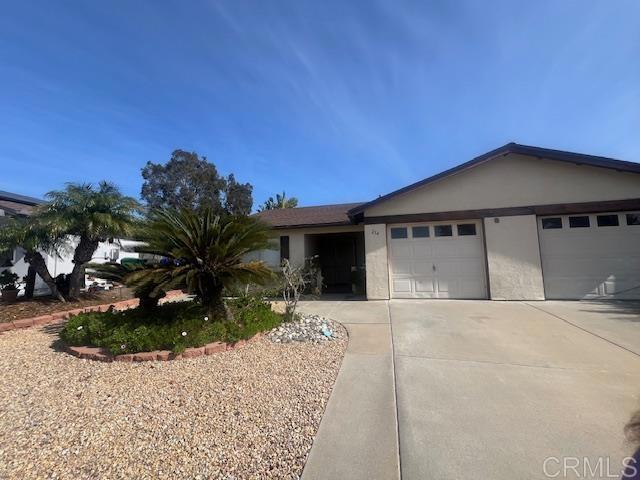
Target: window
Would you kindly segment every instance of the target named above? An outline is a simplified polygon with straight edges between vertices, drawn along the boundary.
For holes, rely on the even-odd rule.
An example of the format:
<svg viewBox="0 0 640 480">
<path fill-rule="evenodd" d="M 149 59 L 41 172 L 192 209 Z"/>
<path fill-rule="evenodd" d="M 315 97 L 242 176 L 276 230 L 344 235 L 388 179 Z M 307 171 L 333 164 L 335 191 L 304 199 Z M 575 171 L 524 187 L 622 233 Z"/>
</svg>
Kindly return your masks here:
<svg viewBox="0 0 640 480">
<path fill-rule="evenodd" d="M 562 227 L 562 218 L 560 217 L 551 217 L 549 218 L 543 218 L 542 221 L 542 228 L 545 229 L 561 229 Z"/>
<path fill-rule="evenodd" d="M 458 224 L 457 227 L 457 232 L 459 236 L 471 236 L 476 235 L 476 225 L 474 224 Z"/>
<path fill-rule="evenodd" d="M 569 217 L 569 227 L 572 228 L 585 228 L 590 227 L 590 220 L 588 216 L 572 216 L 574 217 Z"/>
<path fill-rule="evenodd" d="M 634 213 L 630 214 L 626 214 L 626 221 L 627 225 L 640 225 L 640 213 Z"/>
<path fill-rule="evenodd" d="M 287 259 L 287 261 L 290 257 L 289 240 L 289 236 L 280 236 L 280 260 L 281 262 Z"/>
<path fill-rule="evenodd" d="M 439 237 L 452 236 L 452 226 L 450 225 L 438 225 L 434 226 L 434 233 L 436 237 Z"/>
<path fill-rule="evenodd" d="M 408 238 L 408 232 L 406 227 L 399 227 L 395 228 L 391 228 L 391 238 L 394 239 L 404 239 Z"/>
<path fill-rule="evenodd" d="M 613 214 L 615 215 L 598 215 L 597 218 L 597 224 L 599 227 L 618 226 L 619 222 L 618 215 Z"/>
<path fill-rule="evenodd" d="M 412 234 L 413 238 L 426 238 L 430 236 L 429 227 L 427 226 L 415 226 L 417 227 L 412 227 Z"/>
</svg>

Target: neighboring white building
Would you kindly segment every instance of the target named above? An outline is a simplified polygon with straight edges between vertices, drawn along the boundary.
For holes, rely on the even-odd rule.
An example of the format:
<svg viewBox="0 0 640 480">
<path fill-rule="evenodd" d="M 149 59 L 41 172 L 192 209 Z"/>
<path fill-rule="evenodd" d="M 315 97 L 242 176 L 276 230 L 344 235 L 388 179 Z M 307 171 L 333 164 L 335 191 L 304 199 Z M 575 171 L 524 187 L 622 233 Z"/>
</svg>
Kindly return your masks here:
<svg viewBox="0 0 640 480">
<path fill-rule="evenodd" d="M 114 239 L 114 242 L 101 242 L 93 255 L 91 263 L 119 262 L 124 258 L 139 258 L 140 254 L 133 251 L 133 247 L 142 243 L 123 239 Z M 0 228 L 2 228 L 3 220 L 9 217 L 20 216 L 28 216 L 36 206 L 44 202 L 41 200 L 0 190 Z M 67 249 L 60 252 L 60 256 L 42 253 L 50 273 L 54 278 L 61 274 L 69 274 L 73 268 L 73 250 L 75 245 L 72 239 Z M 24 260 L 24 252 L 21 248 L 17 248 L 7 256 L 0 259 L 0 270 L 9 269 L 18 275 L 21 281 L 27 275 L 28 265 Z M 46 295 L 51 292 L 40 276 L 36 276 L 34 295 Z"/>
<path fill-rule="evenodd" d="M 589 299 L 640 299 L 640 164 L 606 158 L 510 143 L 451 169 L 366 203 L 333 205 L 266 211 L 256 215 L 273 226 L 280 243 L 280 256 L 298 264 L 311 255 L 318 255 L 327 290 L 348 292 L 354 277 L 348 273 L 361 269 L 366 269 L 366 290 L 368 299 L 411 298 L 482 298 L 498 300 Z"/>
</svg>

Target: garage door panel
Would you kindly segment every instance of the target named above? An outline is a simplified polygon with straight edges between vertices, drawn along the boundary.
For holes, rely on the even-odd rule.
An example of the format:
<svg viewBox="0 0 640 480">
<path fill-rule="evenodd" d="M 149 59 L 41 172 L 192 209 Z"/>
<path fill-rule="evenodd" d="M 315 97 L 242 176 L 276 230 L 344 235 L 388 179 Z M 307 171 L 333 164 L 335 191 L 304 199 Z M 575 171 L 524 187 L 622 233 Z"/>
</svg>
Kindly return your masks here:
<svg viewBox="0 0 640 480">
<path fill-rule="evenodd" d="M 424 260 L 428 260 L 432 259 L 434 255 L 433 250 L 430 244 L 426 242 L 415 242 L 411 247 L 411 255 L 414 260 L 418 260 L 419 259 Z"/>
<path fill-rule="evenodd" d="M 400 275 L 412 275 L 412 264 L 411 260 L 397 259 L 394 263 L 394 268 L 393 273 Z"/>
<path fill-rule="evenodd" d="M 614 295 L 622 293 L 631 289 L 637 285 L 632 281 L 627 278 L 622 280 L 614 279 L 609 279 L 604 282 L 604 294 L 609 295 Z"/>
<path fill-rule="evenodd" d="M 388 235 L 390 256 L 389 260 L 392 292 L 393 298 L 486 298 L 485 259 L 479 221 L 470 221 L 476 224 L 477 235 L 457 236 L 456 222 L 451 223 L 453 235 L 448 237 L 435 237 L 434 224 L 417 224 L 394 226 L 389 228 L 407 228 L 408 238 L 392 238 Z M 413 238 L 414 226 L 427 227 L 431 236 Z M 420 231 L 425 232 L 424 227 Z"/>
<path fill-rule="evenodd" d="M 411 245 L 404 243 L 399 242 L 391 243 L 391 252 L 394 258 L 401 258 L 403 257 L 408 258 L 412 258 L 413 253 Z"/>
<path fill-rule="evenodd" d="M 411 289 L 412 284 L 411 279 L 407 278 L 405 279 L 393 279 L 392 284 L 394 292 L 403 293 L 412 293 L 412 287 Z"/>
<path fill-rule="evenodd" d="M 456 275 L 460 270 L 457 259 L 448 259 L 444 260 L 440 258 L 436 266 L 436 270 L 438 273 L 439 278 L 443 279 L 448 277 L 446 276 Z"/>
<path fill-rule="evenodd" d="M 436 290 L 435 286 L 435 282 L 433 278 L 415 278 L 415 293 L 428 293 L 433 294 Z"/>
<path fill-rule="evenodd" d="M 449 287 L 451 282 L 448 279 L 444 278 L 439 278 L 437 282 L 437 287 L 439 294 L 444 295 L 446 295 L 445 298 L 449 298 Z"/>
<path fill-rule="evenodd" d="M 451 298 L 453 299 L 458 298 L 472 299 L 477 298 L 486 298 L 482 293 L 478 291 L 476 279 L 470 278 L 471 279 L 441 280 L 438 281 L 438 298 Z"/>
<path fill-rule="evenodd" d="M 584 258 L 584 255 L 594 255 L 597 259 L 600 256 L 616 257 L 618 255 L 615 251 L 611 251 L 612 245 L 620 242 L 614 237 L 605 239 L 594 239 L 585 238 L 590 232 L 584 232 L 585 237 L 572 240 L 559 237 L 555 237 L 553 244 L 553 251 L 548 253 L 557 258 Z M 630 246 L 628 243 L 626 246 L 624 241 L 617 246 L 625 248 Z M 579 251 L 576 251 L 576 247 L 579 247 Z"/>
<path fill-rule="evenodd" d="M 553 292 L 563 292 L 563 294 L 568 296 L 564 298 L 581 298 L 586 295 L 598 295 L 598 287 L 599 283 L 595 281 L 578 278 L 574 276 L 557 276 L 559 277 L 546 278 L 544 283 L 546 291 L 552 293 L 547 293 L 547 297 L 552 298 L 548 295 L 553 295 Z"/>
<path fill-rule="evenodd" d="M 468 259 L 450 259 L 447 261 L 440 260 L 436 265 L 436 269 L 439 275 L 453 276 L 462 278 L 466 277 L 477 278 L 482 275 L 484 275 L 484 266 L 481 260 L 476 257 L 468 257 L 475 261 L 468 261 Z"/>
<path fill-rule="evenodd" d="M 433 265 L 431 261 L 426 262 L 422 261 L 418 261 L 413 264 L 413 271 L 412 273 L 418 276 L 423 275 L 431 275 L 433 271 Z"/>
<path fill-rule="evenodd" d="M 433 248 L 434 252 L 433 256 L 437 258 L 452 258 L 456 259 L 462 256 L 467 256 L 468 254 L 465 250 L 463 242 L 458 241 L 460 240 L 449 239 L 443 240 L 437 239 L 433 241 L 435 244 Z"/>
<path fill-rule="evenodd" d="M 569 216 L 561 216 L 563 228 L 553 229 L 544 229 L 541 218 L 538 225 L 546 299 L 576 299 L 613 298 L 640 299 L 640 226 L 627 225 L 625 214 L 618 212 L 619 226 L 598 226 L 597 219 L 598 214 L 590 214 L 590 227 L 580 228 L 570 228 Z"/>
<path fill-rule="evenodd" d="M 632 276 L 640 270 L 640 258 L 624 258 L 614 257 L 610 255 L 603 255 L 598 258 L 577 258 L 547 257 L 543 261 L 546 266 L 545 275 L 557 276 L 580 277 L 584 276 L 585 272 L 590 272 L 590 276 L 608 278 L 609 274 L 622 279 L 628 275 Z"/>
<path fill-rule="evenodd" d="M 470 278 L 468 279 L 460 279 L 460 296 L 464 298 L 484 298 L 484 296 L 478 295 L 478 293 L 475 282 L 475 279 Z"/>
<path fill-rule="evenodd" d="M 466 267 L 464 273 L 468 276 L 472 276 L 470 277 L 476 278 L 481 275 L 484 275 L 484 266 L 481 262 L 477 261 L 479 262 L 468 263 Z"/>
</svg>

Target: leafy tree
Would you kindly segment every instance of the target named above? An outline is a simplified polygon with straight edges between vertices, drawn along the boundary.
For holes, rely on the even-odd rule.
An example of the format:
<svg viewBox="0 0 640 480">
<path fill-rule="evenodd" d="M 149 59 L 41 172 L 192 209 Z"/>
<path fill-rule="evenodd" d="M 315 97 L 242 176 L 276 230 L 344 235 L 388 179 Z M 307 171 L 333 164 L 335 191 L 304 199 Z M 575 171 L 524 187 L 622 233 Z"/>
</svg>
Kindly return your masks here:
<svg viewBox="0 0 640 480">
<path fill-rule="evenodd" d="M 52 231 L 45 227 L 37 221 L 31 218 L 15 218 L 0 229 L 0 250 L 8 251 L 20 246 L 25 252 L 24 261 L 29 264 L 29 269 L 36 272 L 50 289 L 53 296 L 65 303 L 64 297 L 58 289 L 55 280 L 50 273 L 42 253 L 59 256 L 68 247 L 66 236 Z M 33 292 L 33 286 L 28 284 L 26 290 Z"/>
<path fill-rule="evenodd" d="M 262 261 L 244 261 L 245 254 L 269 247 L 269 228 L 252 217 L 216 215 L 210 207 L 199 213 L 183 210 L 152 211 L 142 239 L 147 245 L 137 248 L 138 251 L 164 257 L 165 261 L 153 269 L 145 269 L 132 273 L 128 278 L 131 284 L 155 283 L 157 290 L 167 291 L 174 288 L 186 288 L 197 295 L 211 316 L 228 320 L 232 319 L 231 312 L 227 309 L 223 299 L 223 289 L 237 282 L 250 282 L 263 283 L 271 277 L 272 273 Z"/>
<path fill-rule="evenodd" d="M 276 193 L 276 198 L 271 197 L 260 207 L 259 207 L 258 211 L 273 210 L 278 209 L 293 208 L 297 207 L 298 203 L 298 198 L 294 197 L 287 198 L 285 193 L 283 190 L 282 195 Z"/>
<path fill-rule="evenodd" d="M 149 161 L 142 170 L 142 176 L 144 180 L 141 192 L 141 196 L 151 210 L 164 209 L 187 209 L 199 211 L 210 208 L 216 215 L 225 213 L 246 215 L 250 213 L 253 202 L 251 184 L 239 184 L 232 175 L 226 178 L 220 176 L 214 164 L 207 161 L 206 157 L 200 157 L 197 153 L 180 150 L 175 150 L 167 164 L 156 164 Z"/>
<path fill-rule="evenodd" d="M 31 220 L 46 229 L 55 239 L 66 235 L 75 236 L 78 242 L 74 250 L 73 267 L 69 281 L 69 297 L 76 300 L 84 284 L 85 266 L 91 259 L 99 243 L 113 237 L 128 236 L 133 230 L 135 223 L 135 214 L 138 204 L 133 198 L 122 195 L 116 186 L 103 180 L 96 188 L 90 184 L 68 184 L 64 190 L 50 192 L 46 195 L 49 200 Z"/>
<path fill-rule="evenodd" d="M 249 183 L 241 184 L 236 181 L 234 175 L 230 174 L 227 179 L 225 193 L 225 210 L 232 215 L 249 215 L 250 212 L 253 205 L 252 192 L 252 187 Z"/>
</svg>

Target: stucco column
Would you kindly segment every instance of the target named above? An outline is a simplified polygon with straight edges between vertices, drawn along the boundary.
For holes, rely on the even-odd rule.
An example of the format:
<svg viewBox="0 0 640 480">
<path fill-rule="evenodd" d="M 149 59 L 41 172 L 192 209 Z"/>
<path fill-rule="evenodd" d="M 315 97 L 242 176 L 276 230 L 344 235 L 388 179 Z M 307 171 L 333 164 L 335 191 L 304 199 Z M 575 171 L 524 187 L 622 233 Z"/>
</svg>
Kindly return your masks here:
<svg viewBox="0 0 640 480">
<path fill-rule="evenodd" d="M 305 237 L 304 233 L 294 232 L 289 233 L 289 243 L 290 261 L 292 265 L 304 266 L 306 256 L 305 247 Z"/>
<path fill-rule="evenodd" d="M 537 228 L 537 220 L 535 215 L 493 217 L 484 219 L 484 226 L 491 300 L 544 300 L 544 289 Z"/>
<path fill-rule="evenodd" d="M 364 233 L 365 243 L 366 265 L 366 287 L 367 299 L 372 300 L 389 299 L 389 287 L 388 266 L 387 247 L 386 224 L 375 224 L 373 225 L 365 225 Z"/>
</svg>

